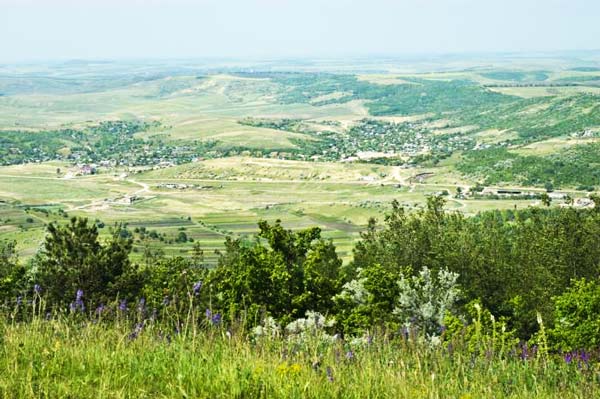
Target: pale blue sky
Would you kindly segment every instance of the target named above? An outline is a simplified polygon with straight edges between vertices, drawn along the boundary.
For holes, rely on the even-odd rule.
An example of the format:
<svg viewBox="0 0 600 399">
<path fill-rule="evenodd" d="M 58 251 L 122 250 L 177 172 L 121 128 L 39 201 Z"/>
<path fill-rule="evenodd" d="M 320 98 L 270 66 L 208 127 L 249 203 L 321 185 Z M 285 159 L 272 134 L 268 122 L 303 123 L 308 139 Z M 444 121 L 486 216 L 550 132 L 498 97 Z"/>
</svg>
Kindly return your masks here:
<svg viewBox="0 0 600 399">
<path fill-rule="evenodd" d="M 133 58 L 268 57 L 331 56 L 335 57 L 377 54 L 398 55 L 436 53 L 542 51 L 600 48 L 600 0 L 592 0 L 345 0 L 49 0 L 0 0 L 0 62 L 81 58 Z"/>
</svg>

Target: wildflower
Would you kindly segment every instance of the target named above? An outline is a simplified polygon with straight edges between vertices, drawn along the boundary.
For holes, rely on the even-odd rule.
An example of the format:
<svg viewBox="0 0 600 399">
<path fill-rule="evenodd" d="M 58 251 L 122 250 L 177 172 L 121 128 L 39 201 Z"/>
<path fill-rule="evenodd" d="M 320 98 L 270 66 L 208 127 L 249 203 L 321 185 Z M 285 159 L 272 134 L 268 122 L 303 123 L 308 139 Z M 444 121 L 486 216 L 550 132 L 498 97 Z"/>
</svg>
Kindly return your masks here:
<svg viewBox="0 0 600 399">
<path fill-rule="evenodd" d="M 221 315 L 222 314 L 216 313 L 211 318 L 211 323 L 214 325 L 216 325 L 220 323 L 222 318 Z"/>
<path fill-rule="evenodd" d="M 294 363 L 289 366 L 288 370 L 290 374 L 297 374 L 301 372 L 302 368 L 302 366 L 301 365 L 297 363 Z"/>
<path fill-rule="evenodd" d="M 350 361 L 354 359 L 354 354 L 352 350 L 348 350 L 346 353 L 346 359 Z"/>
<path fill-rule="evenodd" d="M 206 319 L 211 319 L 212 315 L 212 311 L 211 310 L 207 308 L 205 311 L 205 315 Z"/>
<path fill-rule="evenodd" d="M 198 295 L 202 287 L 202 281 L 197 281 L 193 286 L 193 293 L 194 295 Z"/>
<path fill-rule="evenodd" d="M 570 365 L 573 359 L 573 354 L 570 352 L 569 352 L 564 355 L 565 364 L 566 363 Z"/>
<path fill-rule="evenodd" d="M 35 284 L 34 287 L 34 292 L 39 295 L 41 292 L 41 286 L 39 284 Z"/>
<path fill-rule="evenodd" d="M 529 352 L 528 348 L 527 343 L 523 343 L 525 344 L 521 344 L 521 352 L 519 356 L 520 356 L 521 360 L 527 360 L 529 356 Z"/>
<path fill-rule="evenodd" d="M 97 315 L 101 315 L 106 309 L 106 308 L 104 304 L 99 304 L 101 305 L 97 307 L 95 312 Z"/>
<path fill-rule="evenodd" d="M 581 350 L 579 354 L 579 358 L 578 367 L 581 368 L 582 364 L 581 366 L 582 361 L 586 366 L 588 366 L 590 358 L 590 354 L 588 353 L 583 350 Z"/>
<path fill-rule="evenodd" d="M 126 299 L 122 299 L 124 300 L 121 300 L 118 307 L 121 312 L 123 312 L 127 311 L 127 303 Z"/>
<path fill-rule="evenodd" d="M 137 323 L 133 331 L 128 336 L 130 340 L 133 340 L 137 338 L 142 331 L 143 329 L 143 323 Z"/>
<path fill-rule="evenodd" d="M 75 306 L 75 310 L 79 310 L 82 312 L 86 311 L 85 310 L 85 305 L 83 299 L 84 292 L 80 289 L 78 289 L 76 293 L 76 299 L 74 304 Z"/>
<path fill-rule="evenodd" d="M 326 373 L 328 381 L 333 382 L 334 380 L 333 372 L 331 368 L 331 367 L 328 366 L 326 369 Z"/>
<path fill-rule="evenodd" d="M 145 312 L 145 298 L 141 298 L 139 301 L 138 306 L 137 308 L 138 312 L 142 313 Z"/>
</svg>

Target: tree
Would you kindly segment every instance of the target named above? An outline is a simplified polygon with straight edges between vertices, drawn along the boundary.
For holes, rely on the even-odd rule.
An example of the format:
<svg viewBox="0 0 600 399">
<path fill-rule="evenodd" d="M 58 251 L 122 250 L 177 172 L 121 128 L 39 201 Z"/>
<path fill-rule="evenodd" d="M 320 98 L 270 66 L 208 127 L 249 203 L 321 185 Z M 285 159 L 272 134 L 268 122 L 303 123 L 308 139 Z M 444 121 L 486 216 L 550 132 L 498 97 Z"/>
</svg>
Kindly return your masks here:
<svg viewBox="0 0 600 399">
<path fill-rule="evenodd" d="M 540 196 L 540 199 L 543 205 L 549 207 L 551 204 L 552 200 L 550 196 L 546 193 L 542 193 Z"/>
<path fill-rule="evenodd" d="M 5 300 L 9 300 L 15 298 L 23 287 L 25 276 L 25 268 L 19 264 L 16 249 L 16 242 L 3 240 L 0 243 L 0 301 Z"/>
<path fill-rule="evenodd" d="M 320 228 L 311 228 L 298 231 L 286 230 L 278 220 L 272 225 L 263 220 L 259 224 L 260 231 L 257 238 L 265 240 L 267 245 L 260 241 L 249 244 L 237 239 L 226 238 L 225 251 L 219 258 L 218 265 L 210 275 L 210 282 L 220 297 L 215 304 L 223 310 L 238 315 L 244 312 L 254 317 L 264 310 L 284 324 L 303 315 L 309 310 L 326 313 L 331 310 L 332 303 L 331 298 L 337 293 L 339 281 L 338 275 L 341 263 L 331 242 L 320 239 Z"/>
<path fill-rule="evenodd" d="M 42 254 L 39 259 L 36 277 L 50 302 L 63 305 L 70 302 L 78 290 L 83 290 L 85 300 L 97 304 L 115 299 L 117 295 L 123 296 L 135 296 L 141 287 L 135 283 L 137 276 L 137 269 L 130 264 L 129 255 L 132 245 L 131 237 L 123 238 L 122 226 L 116 226 L 109 240 L 104 245 L 99 242 L 97 228 L 93 223 L 89 224 L 87 218 L 72 218 L 69 224 L 61 226 L 50 223 Z"/>
</svg>

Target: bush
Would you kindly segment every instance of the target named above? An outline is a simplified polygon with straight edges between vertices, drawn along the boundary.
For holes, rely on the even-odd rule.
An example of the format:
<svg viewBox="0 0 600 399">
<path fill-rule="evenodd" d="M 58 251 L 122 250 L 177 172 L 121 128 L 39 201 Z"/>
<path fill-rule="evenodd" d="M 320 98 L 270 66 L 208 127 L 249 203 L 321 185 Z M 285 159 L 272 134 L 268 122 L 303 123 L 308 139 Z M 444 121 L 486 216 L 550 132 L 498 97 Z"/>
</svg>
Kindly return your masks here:
<svg viewBox="0 0 600 399">
<path fill-rule="evenodd" d="M 565 292 L 554 299 L 555 303 L 555 327 L 550 331 L 550 336 L 555 348 L 564 351 L 569 351 L 577 349 L 596 349 L 600 344 L 600 284 L 598 280 L 588 281 L 584 278 L 573 282 L 572 286 Z"/>
</svg>

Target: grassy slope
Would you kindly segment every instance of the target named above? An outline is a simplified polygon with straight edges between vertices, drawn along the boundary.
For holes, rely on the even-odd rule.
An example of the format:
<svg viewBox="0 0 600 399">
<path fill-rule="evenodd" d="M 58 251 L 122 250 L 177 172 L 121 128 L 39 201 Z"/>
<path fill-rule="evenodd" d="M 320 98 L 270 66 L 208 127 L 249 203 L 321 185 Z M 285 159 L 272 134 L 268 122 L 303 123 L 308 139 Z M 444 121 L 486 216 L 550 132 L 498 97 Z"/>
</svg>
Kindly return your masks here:
<svg viewBox="0 0 600 399">
<path fill-rule="evenodd" d="M 362 348 L 340 342 L 330 345 L 309 339 L 299 344 L 282 340 L 267 340 L 254 344 L 234 330 L 231 339 L 219 327 L 200 330 L 187 323 L 179 336 L 148 321 L 138 338 L 132 339 L 127 324 L 76 322 L 59 319 L 47 322 L 36 320 L 31 324 L 0 325 L 2 335 L 0 363 L 0 396 L 14 398 L 49 397 L 106 398 L 155 398 L 159 397 L 208 398 L 242 397 L 263 398 L 431 398 L 443 397 L 465 398 L 580 398 L 597 396 L 598 387 L 575 364 L 567 365 L 560 358 L 548 363 L 538 359 L 523 361 L 518 358 L 475 357 L 457 352 L 450 356 L 444 346 L 434 350 L 397 340 L 393 343 L 387 343 L 376 338 L 371 346 Z M 352 360 L 345 355 L 352 348 Z"/>
</svg>

